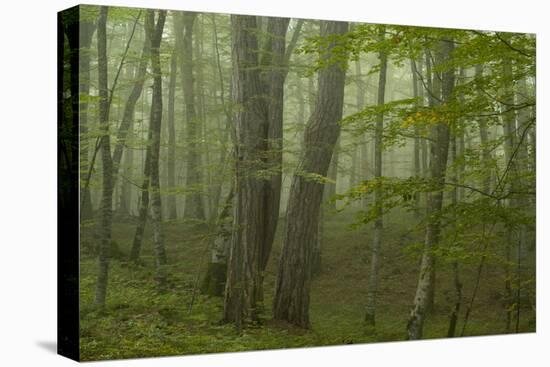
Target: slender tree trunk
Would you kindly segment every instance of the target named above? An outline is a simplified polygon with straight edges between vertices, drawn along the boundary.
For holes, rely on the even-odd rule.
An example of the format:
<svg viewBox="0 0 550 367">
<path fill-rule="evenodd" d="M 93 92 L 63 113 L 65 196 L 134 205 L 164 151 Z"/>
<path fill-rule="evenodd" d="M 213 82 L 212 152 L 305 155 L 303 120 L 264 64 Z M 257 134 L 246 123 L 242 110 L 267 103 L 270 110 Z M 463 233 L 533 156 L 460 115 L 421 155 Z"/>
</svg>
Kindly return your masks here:
<svg viewBox="0 0 550 367">
<path fill-rule="evenodd" d="M 447 337 L 454 337 L 456 332 L 456 328 L 462 300 L 462 284 L 459 275 L 459 264 L 456 260 L 452 262 L 453 272 L 453 281 L 455 289 L 455 298 L 453 307 L 449 319 L 449 326 L 447 334 Z M 457 177 L 456 172 L 457 168 L 456 165 L 458 140 L 455 132 L 451 135 L 450 144 L 450 154 L 453 166 L 455 164 L 453 175 L 451 178 L 452 182 L 457 182 Z M 455 186 L 451 192 L 451 203 L 454 207 L 457 205 L 459 197 L 458 192 L 458 188 Z M 455 242 L 458 235 L 458 228 L 454 222 L 453 227 Z"/>
<path fill-rule="evenodd" d="M 449 141 L 449 121 L 440 121 L 431 128 L 431 135 L 432 143 L 430 161 L 430 176 L 435 186 L 434 191 L 428 194 L 427 212 L 428 222 L 426 229 L 425 244 L 420 269 L 420 274 L 413 306 L 409 318 L 407 326 L 408 339 L 422 339 L 424 322 L 428 314 L 430 298 L 430 293 L 433 294 L 434 282 L 434 258 L 433 251 L 437 246 L 439 241 L 440 225 L 439 215 L 442 208 L 444 184 L 447 164 Z M 441 96 L 444 104 L 451 101 L 454 85 L 454 70 L 450 68 L 442 72 L 441 83 Z M 449 61 L 454 44 L 451 40 L 444 40 L 439 43 L 436 53 L 436 62 L 441 65 Z M 431 93 L 438 90 L 439 78 L 435 76 Z"/>
<path fill-rule="evenodd" d="M 420 142 L 420 129 L 417 124 L 414 127 L 414 142 L 413 151 L 413 172 L 416 177 L 421 177 L 422 175 L 421 171 Z M 418 78 L 417 74 L 418 72 L 416 62 L 414 59 L 410 59 L 411 68 L 413 96 L 417 100 L 419 97 Z M 418 215 L 420 212 L 420 192 L 415 192 L 414 196 L 416 213 Z M 417 106 L 421 106 L 420 102 L 417 102 Z"/>
<path fill-rule="evenodd" d="M 155 25 L 155 14 L 154 10 L 149 10 L 147 16 L 152 18 L 151 22 L 154 26 L 151 32 L 151 62 L 154 82 L 153 83 L 151 113 L 151 128 L 152 132 L 151 151 L 150 179 L 151 193 L 151 206 L 154 248 L 156 257 L 156 273 L 155 277 L 159 287 L 163 286 L 166 278 L 165 267 L 167 262 L 162 227 L 162 214 L 159 173 L 160 147 L 162 114 L 162 74 L 160 62 L 160 46 L 167 12 L 162 10 L 158 11 L 158 18 Z"/>
<path fill-rule="evenodd" d="M 188 148 L 186 178 L 186 188 L 191 191 L 185 195 L 184 218 L 202 221 L 205 219 L 204 207 L 201 192 L 201 185 L 203 185 L 200 150 L 199 152 L 200 127 L 195 107 L 195 98 L 193 62 L 193 28 L 196 17 L 196 13 L 188 12 L 184 12 L 181 20 L 183 24 L 184 34 L 182 41 L 182 62 L 181 66 L 184 98 L 186 109 L 187 139 Z"/>
<path fill-rule="evenodd" d="M 338 121 L 342 118 L 345 75 L 345 66 L 337 61 L 319 71 L 318 95 L 315 109 L 308 122 L 304 136 L 304 153 L 292 182 L 287 209 L 282 254 L 280 259 L 274 303 L 273 313 L 274 319 L 283 320 L 307 329 L 310 325 L 309 316 L 309 306 L 311 275 L 311 254 L 319 223 L 319 215 L 323 193 L 323 184 L 307 178 L 302 173 L 326 176 L 331 156 L 340 132 Z M 321 35 L 324 37 L 345 34 L 348 29 L 348 22 L 321 21 Z M 329 57 L 336 41 L 330 44 L 323 57 Z"/>
<path fill-rule="evenodd" d="M 178 59 L 176 49 L 172 53 L 170 65 L 169 89 L 168 94 L 168 117 L 167 121 L 168 125 L 168 146 L 167 169 L 167 185 L 169 189 L 173 190 L 176 185 L 175 159 L 176 151 L 176 141 L 175 118 L 175 95 L 177 75 L 177 65 Z M 167 197 L 168 220 L 177 220 L 176 197 L 172 194 Z"/>
<path fill-rule="evenodd" d="M 95 304 L 99 307 L 105 307 L 108 278 L 109 257 L 111 244 L 112 210 L 113 176 L 113 170 L 110 145 L 109 120 L 109 101 L 108 78 L 107 48 L 106 25 L 107 21 L 108 7 L 102 6 L 100 10 L 97 29 L 98 69 L 99 109 L 99 124 L 103 135 L 101 139 L 102 177 L 102 194 L 100 228 L 100 241 L 98 263 L 98 275 L 96 287 Z"/>
<path fill-rule="evenodd" d="M 517 180 L 515 161 L 513 154 L 516 147 L 516 133 L 515 112 L 511 107 L 514 103 L 514 99 L 511 80 L 513 76 L 511 61 L 506 59 L 503 62 L 503 76 L 505 79 L 505 85 L 502 97 L 503 101 L 501 108 L 503 112 L 503 119 L 504 147 L 505 167 L 509 167 L 510 170 L 507 188 L 511 191 L 516 191 L 517 187 L 516 178 Z M 515 231 L 512 224 L 508 224 L 507 233 L 507 237 L 505 245 L 505 288 L 506 310 L 506 332 L 511 332 L 512 310 L 515 306 L 512 291 L 512 272 L 511 268 L 512 260 L 512 250 L 515 244 Z M 508 206 L 512 208 L 518 203 L 512 198 L 508 200 Z"/>
<path fill-rule="evenodd" d="M 118 211 L 119 215 L 123 217 L 128 217 L 131 213 L 130 209 L 131 203 L 131 187 L 128 178 L 131 174 L 133 162 L 133 149 L 132 149 L 126 145 L 123 155 L 123 175 L 122 180 L 120 184 L 120 205 Z M 133 132 L 133 124 L 131 124 L 129 128 L 128 135 L 131 135 Z"/>
<path fill-rule="evenodd" d="M 367 286 L 367 301 L 365 317 L 365 322 L 369 325 L 375 325 L 376 306 L 378 283 L 379 283 L 378 274 L 379 251 L 381 246 L 383 231 L 382 189 L 378 184 L 374 194 L 375 198 L 376 218 L 374 225 L 374 236 L 371 248 L 371 259 L 369 275 Z M 382 176 L 382 144 L 384 117 L 383 113 L 379 113 L 376 118 L 375 144 L 374 177 L 379 180 Z M 386 78 L 387 70 L 387 55 L 382 50 L 379 54 L 380 66 L 377 99 L 377 105 L 382 107 L 385 103 Z M 382 43 L 385 38 L 385 26 L 380 26 L 379 31 L 379 38 Z"/>
<path fill-rule="evenodd" d="M 425 49 L 426 75 L 426 85 L 428 87 L 424 89 L 428 97 L 428 106 L 432 108 L 439 104 L 441 96 L 441 80 L 442 82 L 441 74 L 436 72 L 432 72 L 432 54 L 430 50 Z M 430 273 L 431 284 L 428 290 L 428 299 L 425 311 L 427 314 L 431 311 L 434 305 L 435 291 L 435 285 L 436 281 L 435 274 L 435 263 L 430 267 L 431 275 Z M 426 142 L 424 150 L 427 158 L 424 162 L 426 170 L 425 173 L 425 178 L 431 178 L 431 162 L 433 141 L 428 147 L 428 143 Z M 429 215 L 430 210 L 428 207 L 429 193 L 425 193 L 426 211 L 426 215 Z"/>
<path fill-rule="evenodd" d="M 147 138 L 147 142 L 143 164 L 143 179 L 139 193 L 140 195 L 138 207 L 138 220 L 130 254 L 130 260 L 135 263 L 139 262 L 142 247 L 144 231 L 147 223 L 147 218 L 149 210 L 150 194 L 151 168 L 152 140 L 152 136 L 153 124 L 150 120 Z M 151 48 L 152 30 L 154 27 L 154 18 L 148 12 L 145 21 L 145 43 L 138 73 L 143 72 L 145 77 L 146 68 L 151 56 Z M 143 87 L 144 79 L 140 88 L 140 94 Z M 143 107 L 142 109 L 142 118 L 143 116 Z M 144 69 L 140 69 L 143 65 Z M 138 87 L 135 83 L 134 87 Z"/>
<path fill-rule="evenodd" d="M 357 155 L 358 165 L 356 173 L 356 180 L 355 184 L 367 179 L 368 169 L 369 164 L 368 164 L 367 141 L 365 134 L 359 137 L 359 144 L 357 150 Z M 357 92 L 356 93 L 356 108 L 357 112 L 362 111 L 365 105 L 365 85 L 363 84 L 361 66 L 361 61 L 359 58 L 355 63 L 356 85 Z M 366 201 L 364 196 L 359 203 L 359 208 L 366 208 Z"/>
</svg>

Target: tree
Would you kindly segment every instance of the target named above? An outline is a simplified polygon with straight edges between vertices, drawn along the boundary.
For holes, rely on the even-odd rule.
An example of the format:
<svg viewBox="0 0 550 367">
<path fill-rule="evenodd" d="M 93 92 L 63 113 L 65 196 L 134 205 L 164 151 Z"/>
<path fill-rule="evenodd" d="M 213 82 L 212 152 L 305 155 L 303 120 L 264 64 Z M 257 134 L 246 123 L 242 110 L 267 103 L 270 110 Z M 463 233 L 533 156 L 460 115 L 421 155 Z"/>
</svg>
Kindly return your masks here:
<svg viewBox="0 0 550 367">
<path fill-rule="evenodd" d="M 139 63 L 137 67 L 137 72 L 133 80 L 132 87 L 124 108 L 123 116 L 117 132 L 116 144 L 114 148 L 113 157 L 113 170 L 114 180 L 116 181 L 119 173 L 121 160 L 124 152 L 125 155 L 130 155 L 130 150 L 128 149 L 127 142 L 128 136 L 132 130 L 135 117 L 135 108 L 142 93 L 144 84 L 146 79 L 147 67 L 149 63 L 150 53 L 150 41 L 148 32 L 146 30 L 146 34 Z M 138 14 L 134 28 L 134 30 L 139 16 Z"/>
<path fill-rule="evenodd" d="M 80 27 L 80 36 L 79 45 L 70 45 L 72 51 L 71 55 L 79 56 L 79 67 L 80 71 L 79 80 L 79 109 L 80 145 L 80 183 L 84 182 L 89 159 L 88 156 L 89 149 L 88 124 L 88 104 L 87 100 L 90 92 L 90 49 L 94 33 L 97 25 L 89 19 L 90 15 L 80 18 L 84 18 L 75 24 Z M 80 197 L 84 198 L 81 211 L 81 219 L 90 219 L 92 216 L 92 205 L 89 187 L 81 187 Z M 72 29 L 69 33 L 74 34 L 79 34 Z M 71 62 L 78 63 L 78 59 Z M 71 41 L 72 37 L 68 39 Z"/>
<path fill-rule="evenodd" d="M 185 103 L 187 136 L 188 151 L 186 173 L 186 186 L 189 191 L 186 195 L 184 209 L 184 217 L 201 221 L 205 219 L 204 206 L 200 191 L 200 186 L 202 183 L 202 170 L 200 162 L 201 158 L 199 150 L 200 145 L 200 126 L 195 107 L 195 95 L 193 69 L 193 28 L 197 14 L 190 12 L 184 12 L 181 16 L 182 27 L 184 34 L 182 40 L 181 73 Z"/>
<path fill-rule="evenodd" d="M 274 319 L 283 320 L 304 328 L 309 328 L 309 304 L 311 276 L 311 255 L 318 226 L 320 208 L 323 194 L 323 185 L 318 178 L 326 176 L 331 156 L 340 132 L 339 122 L 342 117 L 345 74 L 345 62 L 340 55 L 339 59 L 329 61 L 330 65 L 320 69 L 318 75 L 318 94 L 315 108 L 308 122 L 304 136 L 304 153 L 293 179 L 288 202 L 282 253 L 279 265 L 273 311 Z M 348 22 L 322 21 L 321 26 L 321 36 L 329 39 L 323 61 L 327 61 L 334 52 L 338 44 L 337 37 L 346 33 L 348 29 Z"/>
<path fill-rule="evenodd" d="M 266 180 L 264 190 L 265 235 L 263 244 L 261 246 L 261 262 L 259 291 L 258 298 L 263 301 L 263 274 L 267 265 L 271 251 L 279 217 L 282 180 L 283 140 L 283 123 L 284 85 L 288 70 L 288 62 L 300 30 L 296 30 L 287 52 L 286 45 L 286 34 L 290 19 L 285 18 L 269 17 L 267 27 L 267 37 L 266 44 L 262 50 L 263 56 L 260 62 L 265 71 L 261 75 L 264 92 L 267 97 L 267 144 L 266 169 L 272 172 L 271 176 Z"/>
<path fill-rule="evenodd" d="M 233 102 L 237 105 L 233 120 L 235 128 L 235 185 L 234 228 L 228 265 L 223 318 L 227 322 L 234 322 L 240 331 L 245 320 L 256 320 L 258 295 L 261 273 L 262 255 L 261 248 L 265 234 L 264 218 L 265 214 L 265 204 L 264 198 L 265 182 L 260 176 L 264 165 L 262 159 L 266 152 L 267 122 L 267 106 L 264 98 L 260 98 L 262 88 L 260 77 L 258 54 L 258 42 L 256 36 L 256 18 L 252 16 L 231 15 L 233 80 L 232 95 Z"/>
<path fill-rule="evenodd" d="M 156 280 L 161 288 L 164 284 L 166 275 L 164 269 L 167 263 L 162 228 L 162 213 L 160 187 L 159 172 L 160 146 L 162 114 L 162 72 L 160 62 L 160 46 L 167 12 L 162 10 L 158 11 L 158 18 L 156 24 L 154 19 L 155 15 L 154 10 L 149 10 L 147 16 L 152 18 L 148 23 L 154 26 L 151 32 L 151 61 L 153 76 L 152 100 L 150 124 L 151 134 L 151 160 L 150 165 L 151 207 L 152 217 L 153 237 L 156 260 Z"/>
<path fill-rule="evenodd" d="M 168 128 L 167 176 L 167 186 L 172 190 L 176 185 L 176 140 L 175 117 L 175 101 L 176 89 L 177 73 L 178 53 L 176 50 L 177 44 L 176 44 L 170 59 L 170 68 L 168 92 L 168 116 L 167 120 Z M 173 194 L 167 197 L 168 219 L 173 220 L 177 219 L 177 211 L 176 198 Z M 173 16 L 175 25 L 177 22 L 177 15 L 175 12 Z M 174 25 L 174 32 L 177 34 L 178 29 Z"/>
<path fill-rule="evenodd" d="M 370 267 L 368 284 L 367 285 L 367 302 L 365 320 L 368 325 L 374 325 L 375 323 L 377 290 L 379 281 L 378 276 L 378 269 L 379 255 L 383 232 L 382 187 L 378 184 L 375 195 L 376 219 L 374 225 L 374 236 L 371 248 L 372 253 Z M 376 116 L 376 125 L 374 147 L 375 152 L 374 167 L 374 177 L 380 179 L 382 176 L 382 138 L 384 126 L 384 116 L 382 112 Z M 377 103 L 378 106 L 383 106 L 385 102 L 385 95 L 387 72 L 387 53 L 383 50 L 379 52 L 380 67 L 378 84 Z M 385 26 L 380 26 L 378 30 L 378 36 L 381 42 L 385 39 Z"/>
<path fill-rule="evenodd" d="M 113 172 L 110 144 L 109 123 L 109 96 L 108 83 L 107 46 L 107 36 L 106 25 L 107 21 L 108 7 L 102 6 L 100 9 L 97 25 L 98 71 L 99 107 L 99 124 L 102 132 L 101 143 L 102 172 L 102 193 L 100 227 L 100 241 L 98 261 L 98 273 L 95 297 L 95 302 L 96 306 L 101 307 L 105 306 L 108 279 L 109 257 L 111 246 L 112 214 Z"/>
<path fill-rule="evenodd" d="M 427 222 L 424 247 L 420 269 L 420 274 L 413 306 L 409 318 L 407 326 L 408 339 L 421 339 L 430 299 L 430 294 L 433 294 L 434 278 L 434 250 L 438 244 L 440 232 L 440 220 L 439 216 L 442 208 L 444 187 L 450 137 L 449 126 L 453 121 L 445 121 L 441 119 L 431 128 L 430 135 L 432 145 L 430 151 L 430 177 L 433 181 L 434 190 L 428 193 L 427 214 Z M 446 69 L 442 72 L 441 81 L 441 101 L 436 102 L 444 105 L 452 102 L 455 77 L 453 68 L 446 65 Z M 438 66 L 447 64 L 451 58 L 454 45 L 453 40 L 445 39 L 440 42 L 436 51 L 435 59 Z M 434 77 L 433 91 L 437 91 L 440 78 Z"/>
</svg>

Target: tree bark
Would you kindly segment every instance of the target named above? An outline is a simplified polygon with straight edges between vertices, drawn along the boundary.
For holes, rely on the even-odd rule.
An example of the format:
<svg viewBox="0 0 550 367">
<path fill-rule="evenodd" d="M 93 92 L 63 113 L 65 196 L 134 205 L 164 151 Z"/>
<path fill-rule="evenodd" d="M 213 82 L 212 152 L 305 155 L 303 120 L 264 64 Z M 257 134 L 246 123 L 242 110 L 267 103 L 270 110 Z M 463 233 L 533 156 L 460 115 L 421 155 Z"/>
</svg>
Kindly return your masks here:
<svg viewBox="0 0 550 367">
<path fill-rule="evenodd" d="M 233 120 L 236 134 L 235 157 L 235 190 L 236 200 L 234 210 L 234 224 L 235 228 L 232 238 L 225 294 L 223 319 L 227 322 L 234 322 L 240 332 L 245 320 L 257 320 L 258 286 L 260 282 L 262 259 L 262 247 L 265 237 L 265 202 L 264 198 L 265 182 L 258 174 L 265 168 L 262 158 L 265 154 L 267 145 L 266 137 L 268 133 L 266 101 L 260 97 L 262 89 L 259 71 L 256 16 L 231 15 L 232 41 L 233 87 L 232 93 L 233 103 L 237 105 Z"/>
<path fill-rule="evenodd" d="M 261 247 L 261 262 L 259 291 L 258 298 L 263 301 L 263 275 L 269 259 L 277 227 L 279 217 L 282 180 L 283 138 L 283 121 L 284 85 L 288 70 L 286 58 L 286 53 L 293 50 L 286 51 L 286 35 L 290 19 L 285 18 L 269 17 L 267 27 L 267 44 L 262 50 L 264 56 L 261 61 L 261 66 L 267 70 L 262 79 L 263 87 L 267 96 L 267 142 L 266 167 L 272 174 L 265 182 L 264 195 L 264 217 L 265 232 L 264 241 Z"/>
<path fill-rule="evenodd" d="M 311 254 L 318 227 L 319 215 L 323 192 L 323 184 L 305 176 L 309 174 L 326 176 L 331 156 L 340 132 L 338 121 L 342 118 L 345 75 L 345 66 L 338 62 L 332 63 L 319 71 L 318 95 L 315 109 L 308 122 L 304 136 L 304 153 L 292 182 L 288 203 L 282 253 L 280 258 L 274 302 L 273 315 L 275 319 L 284 320 L 299 327 L 308 328 L 310 324 L 309 317 L 309 308 L 311 273 Z M 344 34 L 348 29 L 348 22 L 321 21 L 321 35 L 324 37 Z M 336 41 L 330 44 L 323 57 L 329 57 Z"/>
<path fill-rule="evenodd" d="M 101 142 L 102 174 L 102 194 L 100 228 L 100 241 L 98 261 L 98 275 L 96 287 L 95 300 L 96 307 L 105 307 L 108 278 L 109 259 L 111 243 L 112 211 L 113 177 L 113 171 L 110 142 L 109 127 L 109 104 L 108 73 L 106 27 L 108 11 L 108 7 L 102 6 L 100 11 L 97 28 L 98 68 L 99 112 L 99 124 L 102 133 Z"/>
<path fill-rule="evenodd" d="M 166 276 L 165 267 L 167 262 L 162 227 L 162 213 L 159 172 L 160 148 L 162 113 L 162 72 L 160 62 L 160 46 L 167 12 L 162 10 L 158 11 L 158 18 L 155 24 L 155 14 L 154 10 L 149 10 L 147 16 L 152 18 L 151 23 L 155 26 L 151 33 L 151 61 L 153 76 L 152 103 L 151 108 L 151 128 L 152 132 L 151 151 L 150 179 L 151 193 L 151 206 L 154 248 L 156 257 L 156 272 L 155 279 L 160 287 L 164 286 Z"/>
<path fill-rule="evenodd" d="M 187 140 L 188 150 L 187 154 L 186 187 L 189 191 L 185 197 L 184 214 L 184 218 L 204 221 L 205 217 L 204 206 L 201 193 L 202 178 L 201 157 L 199 149 L 200 128 L 195 107 L 195 95 L 193 69 L 193 28 L 197 13 L 185 12 L 181 15 L 184 33 L 182 41 L 182 61 L 181 66 L 183 89 L 186 114 Z"/>
<path fill-rule="evenodd" d="M 175 161 L 176 149 L 175 111 L 175 93 L 176 87 L 178 54 L 175 49 L 172 53 L 170 65 L 170 72 L 168 92 L 168 117 L 167 121 L 168 127 L 168 139 L 167 176 L 167 185 L 169 189 L 174 189 L 176 185 Z M 171 194 L 167 198 L 168 220 L 177 220 L 176 196 Z M 178 16 L 174 14 L 174 18 Z M 175 18 L 174 23 L 176 22 Z"/>
<path fill-rule="evenodd" d="M 367 301 L 365 318 L 365 322 L 369 325 L 375 325 L 376 308 L 376 304 L 378 284 L 379 253 L 381 245 L 383 232 L 382 188 L 378 185 L 375 191 L 374 196 L 376 211 L 376 219 L 374 225 L 374 236 L 371 248 L 372 251 L 369 275 L 367 286 Z M 374 173 L 375 178 L 380 179 L 382 176 L 382 145 L 384 118 L 383 112 L 376 116 L 375 146 Z M 383 106 L 385 102 L 386 79 L 387 73 L 387 54 L 383 51 L 379 52 L 380 68 L 378 85 L 377 102 L 377 106 Z M 380 26 L 378 37 L 382 43 L 385 38 L 385 26 Z"/>
<path fill-rule="evenodd" d="M 428 221 L 426 229 L 424 250 L 420 268 L 420 274 L 413 306 L 409 318 L 407 326 L 408 339 L 421 339 L 425 320 L 428 313 L 431 294 L 433 295 L 435 273 L 434 268 L 435 263 L 433 251 L 437 246 L 439 241 L 440 225 L 439 215 L 442 209 L 443 193 L 449 146 L 449 121 L 440 121 L 431 128 L 430 135 L 432 140 L 430 152 L 430 177 L 436 187 L 433 192 L 428 193 L 427 213 Z M 441 100 L 445 103 L 451 102 L 455 77 L 453 68 L 448 68 L 442 72 L 441 83 Z M 436 53 L 436 62 L 440 65 L 449 61 L 454 44 L 451 40 L 442 40 L 438 46 Z M 434 77 L 432 92 L 439 90 L 439 77 Z"/>
</svg>

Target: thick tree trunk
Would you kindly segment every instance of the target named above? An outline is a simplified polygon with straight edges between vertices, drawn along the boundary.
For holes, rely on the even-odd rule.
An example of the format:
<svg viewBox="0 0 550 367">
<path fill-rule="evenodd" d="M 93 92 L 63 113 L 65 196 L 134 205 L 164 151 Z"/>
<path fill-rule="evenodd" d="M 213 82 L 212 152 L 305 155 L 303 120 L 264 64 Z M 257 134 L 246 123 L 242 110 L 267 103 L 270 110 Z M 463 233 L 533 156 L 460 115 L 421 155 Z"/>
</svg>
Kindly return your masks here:
<svg viewBox="0 0 550 367">
<path fill-rule="evenodd" d="M 102 194 L 100 228 L 100 241 L 98 263 L 98 274 L 95 297 L 95 304 L 99 307 L 105 307 L 108 278 L 109 259 L 111 244 L 112 210 L 113 178 L 113 170 L 111 154 L 109 126 L 109 101 L 108 78 L 107 47 L 106 26 L 107 21 L 108 7 L 102 6 L 100 10 L 97 29 L 98 69 L 99 109 L 99 125 L 103 135 L 101 139 L 102 177 Z"/>
<path fill-rule="evenodd" d="M 262 259 L 262 247 L 265 236 L 265 203 L 264 199 L 265 181 L 257 175 L 264 167 L 261 157 L 265 154 L 268 134 L 266 101 L 260 97 L 262 89 L 258 64 L 258 45 L 256 35 L 256 17 L 232 15 L 231 20 L 232 27 L 233 103 L 240 107 L 236 110 L 233 118 L 236 134 L 235 158 L 236 164 L 234 222 L 235 228 L 232 239 L 225 294 L 223 319 L 228 322 L 234 322 L 240 331 L 245 320 L 257 320 L 258 287 L 260 282 Z"/>
<path fill-rule="evenodd" d="M 309 174 L 326 176 L 331 156 L 340 132 L 338 121 L 342 118 L 345 75 L 345 65 L 334 61 L 330 66 L 324 68 L 319 71 L 318 95 L 314 111 L 308 122 L 304 136 L 304 153 L 292 182 L 288 203 L 282 252 L 279 267 L 274 302 L 273 315 L 275 319 L 284 320 L 300 327 L 308 328 L 310 324 L 309 317 L 309 306 L 311 275 L 311 256 L 318 227 L 319 215 L 323 192 L 323 184 L 312 180 L 303 174 Z M 321 21 L 321 36 L 342 35 L 348 30 L 348 24 L 344 22 Z M 334 42 L 328 48 L 324 57 L 330 57 Z"/>
<path fill-rule="evenodd" d="M 449 141 L 449 121 L 442 121 L 432 126 L 430 135 L 432 140 L 430 163 L 430 176 L 435 186 L 434 191 L 428 194 L 427 212 L 428 222 L 426 229 L 425 244 L 420 269 L 420 274 L 413 306 L 409 318 L 407 326 L 408 339 L 421 339 L 425 320 L 430 306 L 430 299 L 433 295 L 434 281 L 434 259 L 433 250 L 439 243 L 440 221 L 438 217 L 442 208 L 444 184 L 447 164 Z M 442 72 L 441 83 L 441 100 L 445 103 L 451 101 L 454 85 L 454 69 L 448 69 Z M 439 43 L 436 53 L 436 62 L 441 65 L 449 61 L 454 45 L 451 40 L 444 40 Z M 439 78 L 435 76 L 431 93 L 438 90 Z"/>
<path fill-rule="evenodd" d="M 367 301 L 365 318 L 365 322 L 369 325 L 375 325 L 376 305 L 378 283 L 379 253 L 381 245 L 383 232 L 382 189 L 379 185 L 374 193 L 375 199 L 376 214 L 377 216 L 374 225 L 374 236 L 371 248 L 371 259 L 369 275 L 367 286 Z M 382 141 L 383 133 L 384 115 L 381 113 L 376 116 L 376 126 L 374 147 L 375 151 L 374 168 L 374 175 L 376 179 L 382 178 Z M 379 53 L 380 67 L 377 97 L 377 105 L 382 107 L 385 103 L 386 78 L 387 74 L 387 54 L 383 51 Z M 379 38 L 382 43 L 385 38 L 385 26 L 380 26 L 379 33 Z"/>
<path fill-rule="evenodd" d="M 205 219 L 205 214 L 201 191 L 201 185 L 203 184 L 201 163 L 200 146 L 199 142 L 200 136 L 200 127 L 195 108 L 195 95 L 193 69 L 193 28 L 196 17 L 196 13 L 188 12 L 184 12 L 182 16 L 184 35 L 182 41 L 182 50 L 181 71 L 186 114 L 187 140 L 188 149 L 187 153 L 186 172 L 186 188 L 190 191 L 185 195 L 184 218 L 202 221 Z"/>
<path fill-rule="evenodd" d="M 326 183 L 327 190 L 326 195 L 328 200 L 327 203 L 327 207 L 333 211 L 337 210 L 337 200 L 334 198 L 337 192 L 338 171 L 340 148 L 340 143 L 338 139 L 335 145 L 333 153 L 331 158 L 330 163 L 327 174 L 327 176 L 330 182 Z"/>
<path fill-rule="evenodd" d="M 267 70 L 262 79 L 264 91 L 268 95 L 267 106 L 268 111 L 267 118 L 267 153 L 266 157 L 267 169 L 271 171 L 271 177 L 265 182 L 264 195 L 265 234 L 264 241 L 261 247 L 261 263 L 259 291 L 259 299 L 263 302 L 263 274 L 267 265 L 271 251 L 279 218 L 281 190 L 282 183 L 283 135 L 283 119 L 284 85 L 288 70 L 286 58 L 286 35 L 290 18 L 269 17 L 267 28 L 267 45 L 263 48 L 264 56 L 261 61 L 262 66 Z"/>
</svg>

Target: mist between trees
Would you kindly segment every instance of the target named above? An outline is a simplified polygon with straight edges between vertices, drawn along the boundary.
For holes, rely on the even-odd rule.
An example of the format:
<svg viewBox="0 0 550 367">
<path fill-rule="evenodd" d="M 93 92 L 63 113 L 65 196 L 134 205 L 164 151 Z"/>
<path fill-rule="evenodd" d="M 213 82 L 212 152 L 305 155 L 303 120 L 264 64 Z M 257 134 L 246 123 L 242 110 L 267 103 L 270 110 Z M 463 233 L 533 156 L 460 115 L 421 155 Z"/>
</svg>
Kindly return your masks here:
<svg viewBox="0 0 550 367">
<path fill-rule="evenodd" d="M 535 35 L 527 34 L 352 23 L 331 21 L 107 7 L 81 6 L 78 16 L 80 35 L 76 40 L 65 26 L 66 107 L 79 117 L 81 248 L 81 350 L 83 359 L 95 359 L 245 350 L 535 331 L 535 109 Z"/>
</svg>

